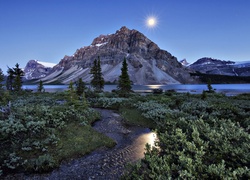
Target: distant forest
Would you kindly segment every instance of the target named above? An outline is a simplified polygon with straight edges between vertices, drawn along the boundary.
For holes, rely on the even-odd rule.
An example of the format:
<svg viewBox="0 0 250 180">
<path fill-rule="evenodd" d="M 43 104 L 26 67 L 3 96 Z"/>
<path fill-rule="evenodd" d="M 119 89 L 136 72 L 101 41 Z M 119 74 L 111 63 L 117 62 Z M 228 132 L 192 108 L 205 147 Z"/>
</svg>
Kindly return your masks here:
<svg viewBox="0 0 250 180">
<path fill-rule="evenodd" d="M 197 77 L 200 82 L 203 83 L 208 83 L 206 82 L 211 81 L 212 84 L 229 84 L 246 83 L 250 83 L 250 76 L 244 76 L 246 77 L 240 76 L 233 76 L 221 75 L 211 74 L 195 73 L 190 73 L 191 76 L 193 76 Z"/>
</svg>

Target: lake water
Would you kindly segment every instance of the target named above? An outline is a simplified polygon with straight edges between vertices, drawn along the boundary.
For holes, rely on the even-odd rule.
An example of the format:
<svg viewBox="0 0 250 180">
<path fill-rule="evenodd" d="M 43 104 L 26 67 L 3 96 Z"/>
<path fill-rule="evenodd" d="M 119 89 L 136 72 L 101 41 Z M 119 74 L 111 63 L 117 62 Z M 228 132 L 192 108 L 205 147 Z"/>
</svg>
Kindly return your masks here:
<svg viewBox="0 0 250 180">
<path fill-rule="evenodd" d="M 193 94 L 195 93 L 200 94 L 198 93 L 202 93 L 203 90 L 208 90 L 207 85 L 205 84 L 173 84 L 169 85 L 133 85 L 132 88 L 135 92 L 152 92 L 153 89 L 158 89 L 160 88 L 164 90 L 174 90 L 178 92 L 182 92 L 184 93 L 188 92 Z M 215 90 L 217 92 L 222 92 L 226 94 L 232 95 L 242 93 L 250 93 L 250 84 L 212 84 L 212 86 Z M 68 89 L 68 85 L 44 85 L 45 91 L 48 92 L 61 92 Z M 105 85 L 104 87 L 104 91 L 108 91 L 109 92 L 117 88 L 117 85 Z M 37 85 L 23 85 L 23 89 L 31 89 L 34 91 L 38 90 L 37 89 Z"/>
</svg>

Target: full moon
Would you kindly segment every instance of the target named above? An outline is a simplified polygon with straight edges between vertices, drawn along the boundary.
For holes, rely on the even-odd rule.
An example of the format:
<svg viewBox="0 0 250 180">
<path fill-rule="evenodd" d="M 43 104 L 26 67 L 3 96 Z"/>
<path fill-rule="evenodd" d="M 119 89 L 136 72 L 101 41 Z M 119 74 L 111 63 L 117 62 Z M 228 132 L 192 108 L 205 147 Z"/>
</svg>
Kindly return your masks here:
<svg viewBox="0 0 250 180">
<path fill-rule="evenodd" d="M 154 17 L 150 17 L 148 18 L 147 18 L 146 22 L 147 26 L 151 28 L 156 26 L 157 22 L 156 18 Z"/>
</svg>

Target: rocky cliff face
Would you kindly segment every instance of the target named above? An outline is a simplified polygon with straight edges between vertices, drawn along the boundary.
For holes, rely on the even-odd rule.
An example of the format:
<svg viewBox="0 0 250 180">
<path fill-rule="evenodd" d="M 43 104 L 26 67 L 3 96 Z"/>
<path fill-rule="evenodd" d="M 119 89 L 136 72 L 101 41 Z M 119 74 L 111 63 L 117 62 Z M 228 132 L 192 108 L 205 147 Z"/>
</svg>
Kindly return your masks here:
<svg viewBox="0 0 250 180">
<path fill-rule="evenodd" d="M 209 58 L 201 58 L 194 63 L 189 66 L 189 68 L 195 71 L 196 71 L 207 74 L 217 74 L 221 75 L 238 76 L 250 76 L 250 62 L 248 62 L 236 63 L 232 61 L 227 61 Z"/>
<path fill-rule="evenodd" d="M 186 59 L 181 60 L 179 61 L 183 66 L 187 66 L 191 63 L 188 63 Z"/>
<path fill-rule="evenodd" d="M 45 77 L 51 72 L 52 68 L 52 64 L 50 63 L 43 63 L 36 60 L 29 60 L 24 69 L 25 75 L 25 77 L 27 80 L 38 79 Z"/>
<path fill-rule="evenodd" d="M 79 78 L 82 78 L 85 82 L 89 82 L 91 80 L 90 69 L 93 65 L 93 61 L 99 57 L 100 57 L 102 70 L 105 81 L 113 82 L 117 80 L 121 72 L 122 62 L 125 56 L 127 60 L 130 77 L 134 84 L 164 84 L 187 83 L 192 83 L 194 81 L 189 74 L 177 60 L 177 59 L 168 52 L 160 49 L 157 45 L 137 30 L 131 30 L 123 26 L 120 30 L 116 31 L 116 33 L 108 35 L 101 35 L 93 40 L 90 46 L 83 47 L 79 49 L 71 56 L 66 56 L 54 67 L 49 75 L 42 79 L 42 80 L 46 82 L 59 81 L 66 84 L 71 81 L 75 81 Z"/>
</svg>

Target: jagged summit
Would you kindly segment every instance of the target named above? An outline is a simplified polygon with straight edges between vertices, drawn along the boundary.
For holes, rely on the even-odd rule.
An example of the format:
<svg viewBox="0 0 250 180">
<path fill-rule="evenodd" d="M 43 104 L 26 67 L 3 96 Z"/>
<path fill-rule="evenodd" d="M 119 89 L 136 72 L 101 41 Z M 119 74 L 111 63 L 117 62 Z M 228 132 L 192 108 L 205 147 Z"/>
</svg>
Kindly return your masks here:
<svg viewBox="0 0 250 180">
<path fill-rule="evenodd" d="M 200 64 L 198 65 L 203 64 L 219 64 L 226 65 L 233 64 L 236 62 L 230 61 L 222 60 L 206 57 L 204 57 L 197 60 L 197 61 L 192 64 L 193 65 Z"/>
<path fill-rule="evenodd" d="M 52 67 L 56 64 L 45 62 L 44 62 L 36 60 L 29 60 L 24 69 L 25 75 L 26 80 L 37 79 L 45 77 L 49 74 L 52 69 Z"/>
<path fill-rule="evenodd" d="M 190 83 L 194 82 L 185 69 L 177 60 L 177 59 L 168 52 L 159 48 L 156 43 L 153 42 L 140 32 L 136 30 L 131 30 L 124 26 L 123 26 L 113 34 L 105 35 L 101 35 L 95 38 L 91 44 L 76 50 L 76 52 L 71 56 L 66 56 L 55 66 L 53 68 L 50 74 L 42 79 L 43 81 L 48 82 L 59 81 L 66 84 L 79 78 L 82 78 L 85 82 L 89 82 L 91 79 L 89 72 L 94 60 L 100 57 L 102 69 L 105 81 L 115 82 L 119 77 L 123 59 L 126 57 L 128 64 L 129 74 L 134 84 L 163 84 Z"/>
<path fill-rule="evenodd" d="M 180 60 L 180 63 L 184 66 L 188 66 L 189 64 L 186 59 L 182 59 L 184 60 Z"/>
</svg>

